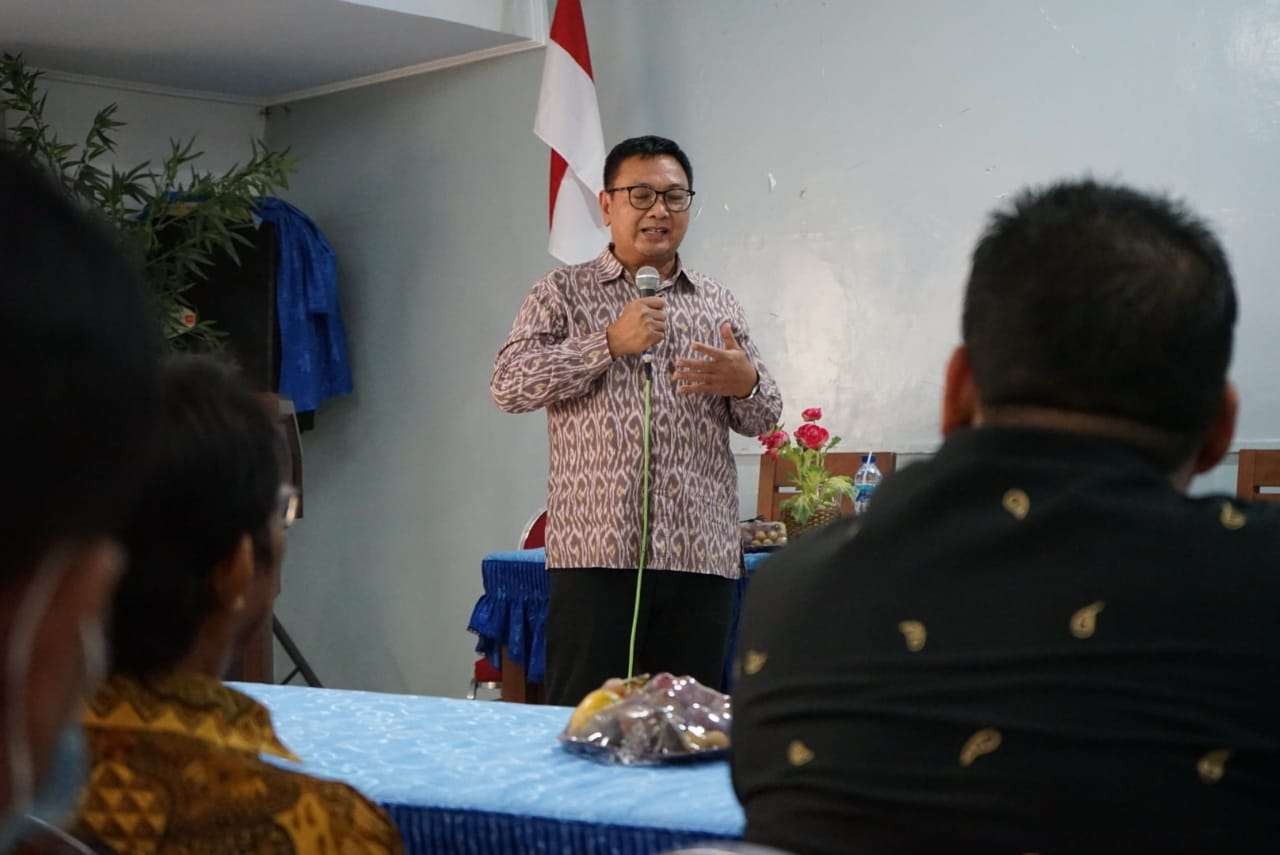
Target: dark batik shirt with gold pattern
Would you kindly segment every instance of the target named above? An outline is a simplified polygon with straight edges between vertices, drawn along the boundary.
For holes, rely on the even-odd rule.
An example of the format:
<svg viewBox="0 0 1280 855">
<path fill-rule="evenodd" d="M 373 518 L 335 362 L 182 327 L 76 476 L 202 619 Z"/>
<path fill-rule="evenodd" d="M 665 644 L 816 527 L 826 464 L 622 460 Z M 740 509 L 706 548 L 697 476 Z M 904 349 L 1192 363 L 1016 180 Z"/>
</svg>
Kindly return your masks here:
<svg viewBox="0 0 1280 855">
<path fill-rule="evenodd" d="M 838 523 L 787 547 L 754 574 L 744 615 L 734 696 L 734 782 L 748 819 L 748 838 L 798 852 L 1138 853 L 1280 852 L 1280 505 L 1183 495 L 1140 453 L 1109 442 L 1044 431 L 983 428 L 953 435 L 933 460 L 903 469 L 884 482 L 863 522 Z"/>
<path fill-rule="evenodd" d="M 77 819 L 79 832 L 122 853 L 379 853 L 401 852 L 403 847 L 396 828 L 378 807 L 346 784 L 318 779 L 266 763 L 259 754 L 297 761 L 276 736 L 267 710 L 254 700 L 211 679 L 194 675 L 176 675 L 147 682 L 113 677 L 93 698 L 84 719 L 91 757 L 90 777 Z"/>
</svg>

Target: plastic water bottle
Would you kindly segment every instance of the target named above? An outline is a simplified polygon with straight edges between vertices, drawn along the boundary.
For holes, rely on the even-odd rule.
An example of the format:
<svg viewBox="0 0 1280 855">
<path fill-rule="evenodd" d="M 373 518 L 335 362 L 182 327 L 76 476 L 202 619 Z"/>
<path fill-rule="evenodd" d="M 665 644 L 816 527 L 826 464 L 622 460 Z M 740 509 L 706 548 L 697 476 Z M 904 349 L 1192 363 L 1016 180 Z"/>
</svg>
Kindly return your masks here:
<svg viewBox="0 0 1280 855">
<path fill-rule="evenodd" d="M 875 491 L 884 477 L 876 465 L 874 453 L 862 456 L 862 462 L 853 479 L 855 491 L 854 500 L 854 513 L 860 515 L 867 511 Z"/>
</svg>

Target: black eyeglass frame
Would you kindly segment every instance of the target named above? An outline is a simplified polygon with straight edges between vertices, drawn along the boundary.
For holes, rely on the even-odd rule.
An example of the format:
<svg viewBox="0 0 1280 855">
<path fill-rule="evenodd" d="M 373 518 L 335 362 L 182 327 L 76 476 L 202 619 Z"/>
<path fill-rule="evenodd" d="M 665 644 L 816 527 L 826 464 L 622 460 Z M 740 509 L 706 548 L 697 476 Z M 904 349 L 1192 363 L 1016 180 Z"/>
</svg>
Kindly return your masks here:
<svg viewBox="0 0 1280 855">
<path fill-rule="evenodd" d="M 691 207 L 693 198 L 696 194 L 694 190 L 681 187 L 673 187 L 666 190 L 659 190 L 647 184 L 638 184 L 619 187 L 607 188 L 605 192 L 610 193 L 621 191 L 627 191 L 629 203 L 637 210 L 648 210 L 657 204 L 658 198 L 661 197 L 665 206 L 669 212 L 680 213 L 688 211 Z M 673 207 L 667 195 L 674 192 L 688 194 L 686 204 L 682 207 Z M 654 195 L 651 202 L 647 205 L 641 205 L 636 202 L 634 191 L 645 190 Z"/>
</svg>

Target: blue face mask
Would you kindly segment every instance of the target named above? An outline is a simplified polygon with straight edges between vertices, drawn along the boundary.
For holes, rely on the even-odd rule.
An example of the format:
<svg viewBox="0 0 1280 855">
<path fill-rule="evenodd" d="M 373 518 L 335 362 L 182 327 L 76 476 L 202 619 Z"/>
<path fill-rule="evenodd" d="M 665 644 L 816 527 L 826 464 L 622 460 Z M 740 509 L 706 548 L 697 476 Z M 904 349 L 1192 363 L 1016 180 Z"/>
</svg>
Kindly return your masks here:
<svg viewBox="0 0 1280 855">
<path fill-rule="evenodd" d="M 83 731 L 77 722 L 65 725 L 60 733 L 43 780 L 34 793 L 30 804 L 24 811 L 6 818 L 0 826 L 0 853 L 8 852 L 12 846 L 27 836 L 58 827 L 65 823 L 77 806 L 81 788 L 86 780 L 87 760 Z"/>
</svg>

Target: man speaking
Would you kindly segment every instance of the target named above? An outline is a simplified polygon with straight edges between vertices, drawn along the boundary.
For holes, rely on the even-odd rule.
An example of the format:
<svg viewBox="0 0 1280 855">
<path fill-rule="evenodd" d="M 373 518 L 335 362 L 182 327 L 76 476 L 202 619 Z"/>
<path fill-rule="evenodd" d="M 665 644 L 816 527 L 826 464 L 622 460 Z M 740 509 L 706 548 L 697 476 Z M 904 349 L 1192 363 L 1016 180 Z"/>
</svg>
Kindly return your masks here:
<svg viewBox="0 0 1280 855">
<path fill-rule="evenodd" d="M 647 135 L 619 142 L 606 158 L 599 204 L 612 241 L 593 261 L 553 269 L 533 286 L 496 358 L 491 379 L 491 395 L 503 412 L 522 413 L 546 407 L 550 448 L 547 559 L 551 580 L 547 643 L 547 702 L 571 706 L 609 677 L 625 675 L 631 663 L 636 672 L 687 674 L 712 687 L 720 687 L 732 610 L 733 581 L 743 572 L 737 525 L 737 478 L 727 430 L 755 436 L 776 424 L 782 409 L 781 395 L 753 345 L 741 306 L 722 284 L 685 266 L 678 254 L 694 194 L 690 161 L 675 141 Z M 644 568 L 639 599 L 635 592 L 643 551 Z"/>
</svg>

